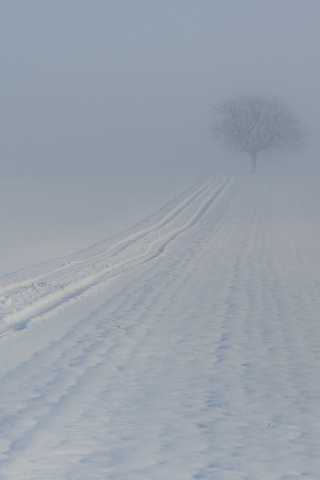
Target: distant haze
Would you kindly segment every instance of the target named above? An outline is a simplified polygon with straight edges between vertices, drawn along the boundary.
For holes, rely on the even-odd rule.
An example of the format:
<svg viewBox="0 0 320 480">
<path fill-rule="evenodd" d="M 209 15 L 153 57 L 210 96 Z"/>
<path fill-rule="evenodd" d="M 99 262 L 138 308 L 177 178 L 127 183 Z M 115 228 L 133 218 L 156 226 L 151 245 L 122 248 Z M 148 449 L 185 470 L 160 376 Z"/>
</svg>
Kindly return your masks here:
<svg viewBox="0 0 320 480">
<path fill-rule="evenodd" d="M 316 0 L 153 0 L 2 0 L 0 6 L 0 33 L 1 65 L 0 88 L 1 101 L 0 156 L 2 174 L 40 174 L 132 172 L 184 171 L 247 170 L 246 161 L 221 150 L 209 139 L 213 117 L 212 106 L 227 96 L 254 94 L 277 96 L 288 103 L 311 132 L 309 147 L 296 158 L 275 158 L 264 161 L 271 168 L 295 169 L 306 168 L 311 171 L 318 169 L 320 120 L 319 89 L 320 2 Z"/>
</svg>

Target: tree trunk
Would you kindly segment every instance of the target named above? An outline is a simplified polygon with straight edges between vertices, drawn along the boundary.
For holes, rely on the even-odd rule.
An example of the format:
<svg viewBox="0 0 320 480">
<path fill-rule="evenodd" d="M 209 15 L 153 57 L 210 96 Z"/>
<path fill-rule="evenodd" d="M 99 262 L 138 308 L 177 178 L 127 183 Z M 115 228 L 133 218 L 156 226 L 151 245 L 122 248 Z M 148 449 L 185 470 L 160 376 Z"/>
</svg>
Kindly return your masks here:
<svg viewBox="0 0 320 480">
<path fill-rule="evenodd" d="M 256 153 L 252 153 L 251 156 L 251 174 L 255 174 L 256 173 L 256 169 L 257 155 Z"/>
</svg>

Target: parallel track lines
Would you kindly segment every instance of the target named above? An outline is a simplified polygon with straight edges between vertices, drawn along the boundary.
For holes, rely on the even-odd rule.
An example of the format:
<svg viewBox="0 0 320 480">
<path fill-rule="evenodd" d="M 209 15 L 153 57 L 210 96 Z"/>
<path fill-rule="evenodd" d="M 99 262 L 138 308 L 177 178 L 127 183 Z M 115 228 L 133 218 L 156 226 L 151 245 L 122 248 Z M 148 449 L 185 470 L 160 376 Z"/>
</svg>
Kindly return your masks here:
<svg viewBox="0 0 320 480">
<path fill-rule="evenodd" d="M 173 207 L 153 225 L 128 235 L 119 242 L 102 253 L 67 264 L 53 271 L 49 271 L 35 277 L 3 287 L 0 291 L 0 295 L 10 295 L 11 303 L 4 311 L 2 330 L 0 330 L 0 336 L 6 335 L 10 332 L 25 329 L 31 321 L 39 317 L 53 315 L 83 295 L 88 293 L 127 270 L 147 262 L 157 257 L 163 252 L 167 245 L 194 226 L 205 213 L 222 194 L 230 181 L 227 177 L 217 182 L 210 181 L 196 189 L 189 196 L 178 203 L 174 203 Z"/>
</svg>

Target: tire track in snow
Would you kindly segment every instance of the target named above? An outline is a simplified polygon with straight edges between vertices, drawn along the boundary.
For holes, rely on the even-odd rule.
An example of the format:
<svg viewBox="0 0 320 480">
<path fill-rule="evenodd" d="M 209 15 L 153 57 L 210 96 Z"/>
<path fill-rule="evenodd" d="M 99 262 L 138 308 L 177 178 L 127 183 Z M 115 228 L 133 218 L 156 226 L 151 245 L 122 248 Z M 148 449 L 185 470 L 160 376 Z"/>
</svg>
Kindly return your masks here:
<svg viewBox="0 0 320 480">
<path fill-rule="evenodd" d="M 216 184 L 211 181 L 202 186 L 186 199 L 176 206 L 153 226 L 136 233 L 122 241 L 105 254 L 78 262 L 81 265 L 73 265 L 66 266 L 53 273 L 47 273 L 41 276 L 41 280 L 48 280 L 37 288 L 34 279 L 29 279 L 21 283 L 4 287 L 1 293 L 9 293 L 12 301 L 3 316 L 5 326 L 2 330 L 1 335 L 6 335 L 10 331 L 18 331 L 26 328 L 30 321 L 36 317 L 56 313 L 79 297 L 88 293 L 102 282 L 138 265 L 146 262 L 160 255 L 169 243 L 195 225 L 210 206 L 218 198 L 229 183 L 229 179 L 225 178 Z M 35 279 L 39 282 L 39 276 Z"/>
<path fill-rule="evenodd" d="M 148 219 L 129 230 L 129 232 L 125 233 L 124 237 L 106 249 L 101 253 L 90 255 L 83 258 L 79 257 L 71 261 L 65 262 L 57 268 L 51 269 L 40 274 L 12 283 L 0 287 L 0 295 L 6 295 L 20 289 L 24 288 L 33 287 L 37 282 L 46 280 L 56 276 L 66 270 L 70 270 L 75 266 L 90 264 L 99 259 L 103 259 L 106 255 L 110 256 L 117 253 L 123 248 L 127 247 L 130 243 L 142 237 L 156 229 L 164 226 L 178 214 L 204 191 L 212 181 L 208 182 L 195 189 L 191 189 L 191 194 L 189 190 L 161 209 L 159 213 L 164 209 L 164 214 L 147 228 L 145 228 L 145 223 Z M 90 247 L 86 250 L 90 251 Z M 155 214 L 150 216 L 155 216 Z"/>
</svg>

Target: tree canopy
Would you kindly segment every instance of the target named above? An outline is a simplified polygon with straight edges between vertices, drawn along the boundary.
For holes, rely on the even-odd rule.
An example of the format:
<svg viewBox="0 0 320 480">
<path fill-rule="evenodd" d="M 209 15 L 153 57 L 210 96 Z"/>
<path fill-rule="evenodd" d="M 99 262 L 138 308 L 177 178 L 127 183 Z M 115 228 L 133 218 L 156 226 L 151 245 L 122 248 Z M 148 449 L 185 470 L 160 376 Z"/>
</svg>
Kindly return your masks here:
<svg viewBox="0 0 320 480">
<path fill-rule="evenodd" d="M 256 168 L 256 161 L 258 154 L 262 151 L 286 150 L 294 151 L 305 143 L 308 133 L 300 124 L 288 107 L 285 103 L 276 98 L 269 98 L 261 96 L 246 96 L 226 99 L 214 108 L 217 119 L 213 126 L 212 133 L 213 138 L 218 140 L 222 145 L 237 151 L 246 152 L 251 155 L 252 163 L 251 171 L 255 174 Z"/>
</svg>

